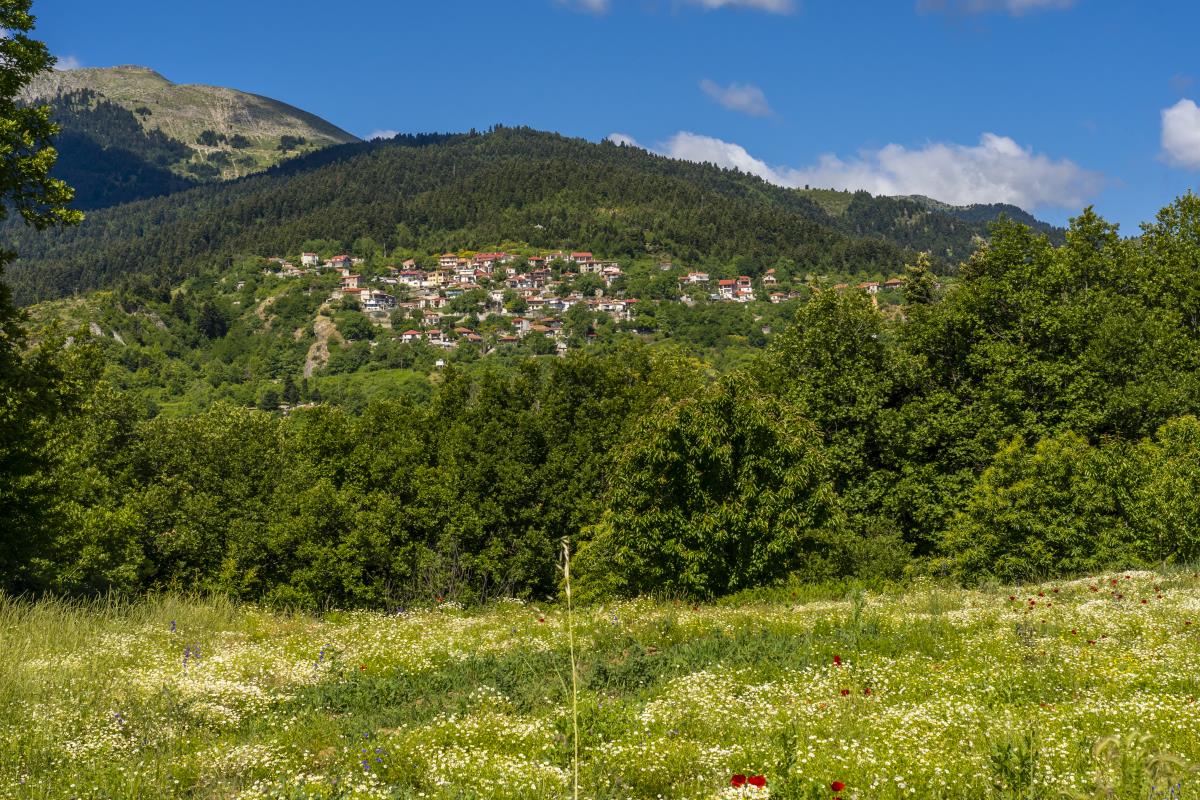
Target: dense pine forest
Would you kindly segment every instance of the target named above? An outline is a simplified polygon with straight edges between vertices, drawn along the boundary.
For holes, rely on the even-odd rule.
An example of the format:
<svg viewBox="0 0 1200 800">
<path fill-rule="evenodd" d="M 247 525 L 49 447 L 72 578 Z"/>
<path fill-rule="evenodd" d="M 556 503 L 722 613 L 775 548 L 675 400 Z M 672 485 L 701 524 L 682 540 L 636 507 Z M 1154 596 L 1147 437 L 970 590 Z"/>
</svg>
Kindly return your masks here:
<svg viewBox="0 0 1200 800">
<path fill-rule="evenodd" d="M 388 252 L 401 247 L 417 250 L 476 249 L 495 243 L 517 240 L 538 247 L 578 246 L 617 257 L 671 256 L 698 267 L 734 264 L 752 276 L 785 260 L 817 274 L 895 272 L 918 251 L 932 252 L 935 268 L 945 271 L 969 255 L 987 233 L 987 222 L 959 218 L 916 200 L 850 195 L 844 214 L 831 214 L 802 190 L 784 189 L 747 174 L 657 156 L 637 148 L 585 141 L 519 128 L 498 128 L 483 134 L 399 136 L 389 141 L 337 146 L 296 158 L 260 175 L 93 211 L 79 227 L 35 234 L 14 223 L 4 229 L 4 238 L 21 257 L 8 273 L 18 301 L 25 303 L 145 279 L 166 288 L 207 268 L 241 256 L 286 253 L 297 243 L 318 238 L 349 243 L 367 237 Z"/>
</svg>

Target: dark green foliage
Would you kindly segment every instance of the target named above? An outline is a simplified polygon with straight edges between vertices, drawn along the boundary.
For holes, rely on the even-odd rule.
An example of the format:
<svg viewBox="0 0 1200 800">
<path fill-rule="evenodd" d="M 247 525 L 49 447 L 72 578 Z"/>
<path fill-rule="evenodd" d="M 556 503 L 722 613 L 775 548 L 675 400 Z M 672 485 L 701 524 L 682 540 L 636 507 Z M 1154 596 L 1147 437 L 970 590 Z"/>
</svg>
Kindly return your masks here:
<svg viewBox="0 0 1200 800">
<path fill-rule="evenodd" d="M 362 314 L 355 311 L 345 311 L 339 313 L 336 318 L 336 323 L 338 330 L 346 339 L 351 341 L 375 339 L 375 326 L 370 322 Z"/>
<path fill-rule="evenodd" d="M 47 506 L 56 489 L 52 484 L 37 479 L 54 461 L 47 441 L 57 425 L 76 410 L 85 398 L 88 373 L 97 363 L 90 350 L 61 354 L 61 339 L 52 336 L 31 349 L 27 341 L 23 315 L 13 306 L 9 286 L 0 282 L 0 576 L 0 587 L 32 573 L 39 539 L 47 533 Z M 34 23 L 29 0 L 1 0 L 0 9 L 0 109 L 0 211 L 0 221 L 14 213 L 33 230 L 78 222 L 83 215 L 66 207 L 72 197 L 72 189 L 51 174 L 57 157 L 50 141 L 57 131 L 48 107 L 22 105 L 16 98 L 32 77 L 51 68 L 55 61 L 44 44 L 27 36 Z M 0 250 L 0 276 L 15 254 Z"/>
<path fill-rule="evenodd" d="M 669 252 L 690 265 L 735 266 L 753 276 L 785 260 L 816 274 L 894 272 L 909 258 L 904 247 L 927 249 L 938 242 L 908 235 L 900 244 L 825 213 L 808 198 L 740 172 L 662 158 L 638 149 L 599 144 L 521 129 L 502 128 L 483 135 L 400 137 L 391 140 L 334 147 L 303 156 L 245 180 L 99 212 L 77 232 L 43 239 L 19 238 L 23 260 L 12 276 L 22 301 L 61 295 L 65 291 L 109 285 L 127 273 L 163 274 L 174 282 L 212 263 L 212 259 L 241 253 L 284 254 L 309 238 L 353 242 L 368 236 L 389 251 L 401 245 L 426 251 L 482 247 L 505 241 L 526 241 L 536 247 L 555 248 L 568 244 L 620 258 Z M 962 223 L 953 253 L 966 254 L 985 226 Z M 199 178 L 215 176 L 213 165 L 193 161 L 188 168 Z"/>
<path fill-rule="evenodd" d="M 285 154 L 307 143 L 306 137 L 290 135 L 283 135 L 280 139 L 277 149 Z"/>
<path fill-rule="evenodd" d="M 1193 564 L 1200 562 L 1200 503 L 1195 502 L 1200 495 L 1200 421 L 1194 415 L 1172 419 L 1159 429 L 1153 441 L 1144 441 L 1132 455 L 1128 466 L 1135 478 L 1135 487 L 1127 512 L 1143 541 L 1141 545 L 1151 560 Z"/>
<path fill-rule="evenodd" d="M 59 158 L 53 174 L 73 187 L 76 192 L 75 205 L 80 208 L 93 209 L 144 198 L 167 194 L 194 186 L 194 182 L 169 170 L 172 165 L 190 158 L 192 151 L 187 145 L 169 137 L 156 128 L 145 130 L 132 113 L 89 90 L 61 94 L 50 102 L 53 120 L 63 128 L 56 141 Z"/>
<path fill-rule="evenodd" d="M 225 137 L 211 130 L 204 130 L 197 136 L 196 143 L 208 147 L 216 147 L 225 140 Z"/>
<path fill-rule="evenodd" d="M 1096 449 L 1079 435 L 1069 432 L 1041 440 L 1031 449 L 1020 438 L 1003 446 L 967 498 L 967 507 L 951 528 L 944 543 L 955 555 L 958 569 L 969 575 L 990 574 L 1010 582 L 1040 579 L 1064 572 L 1077 574 L 1119 564 L 1136 564 L 1151 556 L 1121 516 L 1121 498 L 1129 494 L 1128 474 L 1119 474 L 1120 457 L 1109 449 Z"/>
<path fill-rule="evenodd" d="M 82 372 L 74 385 L 87 403 L 51 432 L 29 468 L 36 477 L 39 538 L 7 555 L 6 587 L 14 590 L 80 592 L 189 586 L 288 606 L 384 606 L 434 594 L 475 600 L 509 593 L 537 597 L 555 592 L 554 559 L 562 536 L 577 543 L 579 588 L 591 597 L 658 592 L 709 597 L 803 579 L 887 581 L 914 570 L 1009 580 L 1200 557 L 1200 521 L 1193 499 L 1200 486 L 1200 340 L 1189 299 L 1200 199 L 1188 195 L 1166 210 L 1142 241 L 1123 240 L 1089 211 L 1075 220 L 1062 248 L 1010 222 L 939 291 L 924 258 L 908 270 L 908 303 L 890 319 L 864 293 L 816 288 L 765 352 L 714 379 L 711 365 L 664 344 L 632 345 L 579 305 L 564 320 L 568 340 L 597 341 L 565 358 L 527 359 L 537 336 L 488 354 L 469 344 L 449 354 L 379 335 L 356 310 L 333 312 L 348 347 L 333 345 L 325 372 L 296 384 L 311 337 L 307 326 L 337 278 L 288 283 L 261 275 L 262 260 L 243 258 L 233 272 L 193 279 L 179 292 L 143 279 L 116 293 L 127 315 L 164 322 L 128 331 L 124 346 L 104 341 L 122 392 Z M 748 338 L 761 323 L 748 306 L 650 304 L 639 313 L 664 336 L 716 359 L 725 341 Z M 203 355 L 205 413 L 170 419 L 133 398 L 137 387 L 193 379 L 162 348 Z M 331 405 L 279 414 L 274 409 L 323 396 Z M 452 365 L 428 380 L 426 374 L 439 356 Z M 475 320 L 481 330 L 504 331 L 503 323 Z M 12 501 L 28 514 L 32 496 Z"/>
<path fill-rule="evenodd" d="M 52 493 L 46 498 L 47 535 L 5 567 L 4 586 L 13 591 L 89 592 L 150 586 L 209 590 L 310 608 L 328 604 L 377 606 L 434 593 L 480 598 L 509 593 L 544 595 L 554 589 L 553 555 L 560 537 L 573 534 L 597 516 L 608 474 L 606 447 L 676 379 L 679 365 L 639 349 L 604 358 L 575 357 L 525 365 L 516 374 L 447 372 L 436 396 L 424 407 L 378 401 L 355 415 L 333 408 L 315 408 L 283 418 L 260 411 L 222 405 L 183 419 L 142 419 L 125 394 L 99 385 L 85 408 L 54 434 L 38 483 Z M 266 386 L 254 401 L 264 409 L 274 408 L 289 390 Z"/>
<path fill-rule="evenodd" d="M 925 254 L 920 254 L 917 263 L 906 267 L 905 272 L 903 290 L 905 303 L 911 306 L 924 305 L 934 302 L 937 283 L 932 271 L 929 259 Z"/>
<path fill-rule="evenodd" d="M 219 177 L 221 173 L 218 167 L 206 161 L 192 161 L 187 164 L 186 170 L 198 179 L 203 180 L 213 179 Z"/>
<path fill-rule="evenodd" d="M 798 572 L 815 578 L 840 572 L 833 537 L 840 528 L 839 511 L 817 430 L 788 404 L 759 394 L 743 377 L 722 380 L 697 397 L 656 408 L 619 456 L 608 506 L 592 540 L 581 553 L 580 571 L 584 595 L 633 595 L 657 591 L 709 597 L 768 583 Z"/>
<path fill-rule="evenodd" d="M 197 328 L 201 335 L 209 339 L 216 339 L 225 336 L 228 330 L 228 321 L 224 312 L 213 301 L 208 301 L 201 307 L 197 324 Z"/>
</svg>

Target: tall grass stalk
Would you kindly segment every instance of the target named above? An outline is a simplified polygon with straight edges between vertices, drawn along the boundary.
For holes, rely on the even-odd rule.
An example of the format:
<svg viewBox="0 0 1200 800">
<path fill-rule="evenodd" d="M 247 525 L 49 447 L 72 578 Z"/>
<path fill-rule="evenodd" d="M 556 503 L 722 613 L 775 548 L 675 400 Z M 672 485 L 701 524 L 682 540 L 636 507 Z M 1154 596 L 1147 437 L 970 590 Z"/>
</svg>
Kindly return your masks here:
<svg viewBox="0 0 1200 800">
<path fill-rule="evenodd" d="M 571 666 L 572 700 L 573 760 L 572 764 L 573 784 L 573 800 L 579 800 L 579 735 L 578 712 L 578 674 L 574 633 L 574 620 L 571 590 L 570 567 L 570 549 L 568 537 L 563 537 L 562 541 L 563 555 L 563 563 L 562 567 L 567 605 L 568 637 Z"/>
</svg>

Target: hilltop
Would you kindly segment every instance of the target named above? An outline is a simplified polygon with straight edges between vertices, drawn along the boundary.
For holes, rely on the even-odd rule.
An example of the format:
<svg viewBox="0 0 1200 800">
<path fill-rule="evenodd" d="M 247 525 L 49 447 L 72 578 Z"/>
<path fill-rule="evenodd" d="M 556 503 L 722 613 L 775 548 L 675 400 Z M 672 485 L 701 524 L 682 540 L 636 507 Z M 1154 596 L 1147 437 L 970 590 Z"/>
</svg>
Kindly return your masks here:
<svg viewBox="0 0 1200 800">
<path fill-rule="evenodd" d="M 947 270 L 968 256 L 989 233 L 985 221 L 969 222 L 913 202 L 855 193 L 845 213 L 833 216 L 807 196 L 741 172 L 661 157 L 636 148 L 593 142 L 522 128 L 498 128 L 485 133 L 401 136 L 389 141 L 340 145 L 300 156 L 255 176 L 96 211 L 78 228 L 35 236 L 13 224 L 7 227 L 9 243 L 23 257 L 9 273 L 18 297 L 26 303 L 115 284 L 136 277 L 165 286 L 237 256 L 288 253 L 299 241 L 323 240 L 381 250 L 453 251 L 522 242 L 536 248 L 577 247 L 619 258 L 668 258 L 701 268 L 728 267 L 733 274 L 757 277 L 780 265 L 803 272 L 854 274 L 895 273 L 919 251 L 930 251 Z"/>
<path fill-rule="evenodd" d="M 233 178 L 263 170 L 286 159 L 334 145 L 356 142 L 358 138 L 310 113 L 271 98 L 223 87 L 176 84 L 153 70 L 138 65 L 56 71 L 38 76 L 22 94 L 22 101 L 49 103 L 61 127 L 59 175 L 76 187 L 80 207 L 93 208 L 174 191 L 205 181 Z"/>
</svg>

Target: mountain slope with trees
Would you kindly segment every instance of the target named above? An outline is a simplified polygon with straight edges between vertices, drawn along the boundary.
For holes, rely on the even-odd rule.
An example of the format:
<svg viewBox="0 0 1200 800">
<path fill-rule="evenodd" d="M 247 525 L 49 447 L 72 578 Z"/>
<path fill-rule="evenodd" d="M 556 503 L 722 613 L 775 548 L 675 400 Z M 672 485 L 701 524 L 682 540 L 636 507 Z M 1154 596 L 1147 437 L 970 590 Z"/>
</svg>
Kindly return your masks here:
<svg viewBox="0 0 1200 800">
<path fill-rule="evenodd" d="M 383 250 L 471 249 L 514 240 L 541 247 L 578 247 L 615 257 L 665 256 L 698 266 L 728 266 L 752 276 L 780 263 L 803 273 L 874 273 L 898 270 L 918 250 L 930 250 L 943 268 L 968 255 L 986 234 L 986 226 L 921 209 L 920 225 L 897 217 L 907 212 L 901 201 L 857 194 L 845 215 L 833 216 L 807 196 L 740 172 L 661 157 L 636 148 L 586 141 L 520 128 L 497 128 L 484 134 L 401 136 L 389 141 L 343 145 L 302 156 L 255 176 L 93 212 L 79 228 L 36 237 L 11 226 L 4 234 L 23 258 L 10 273 L 18 296 L 24 303 L 110 285 L 135 275 L 168 286 L 200 270 L 236 256 L 288 253 L 301 241 L 323 239 Z"/>
</svg>

